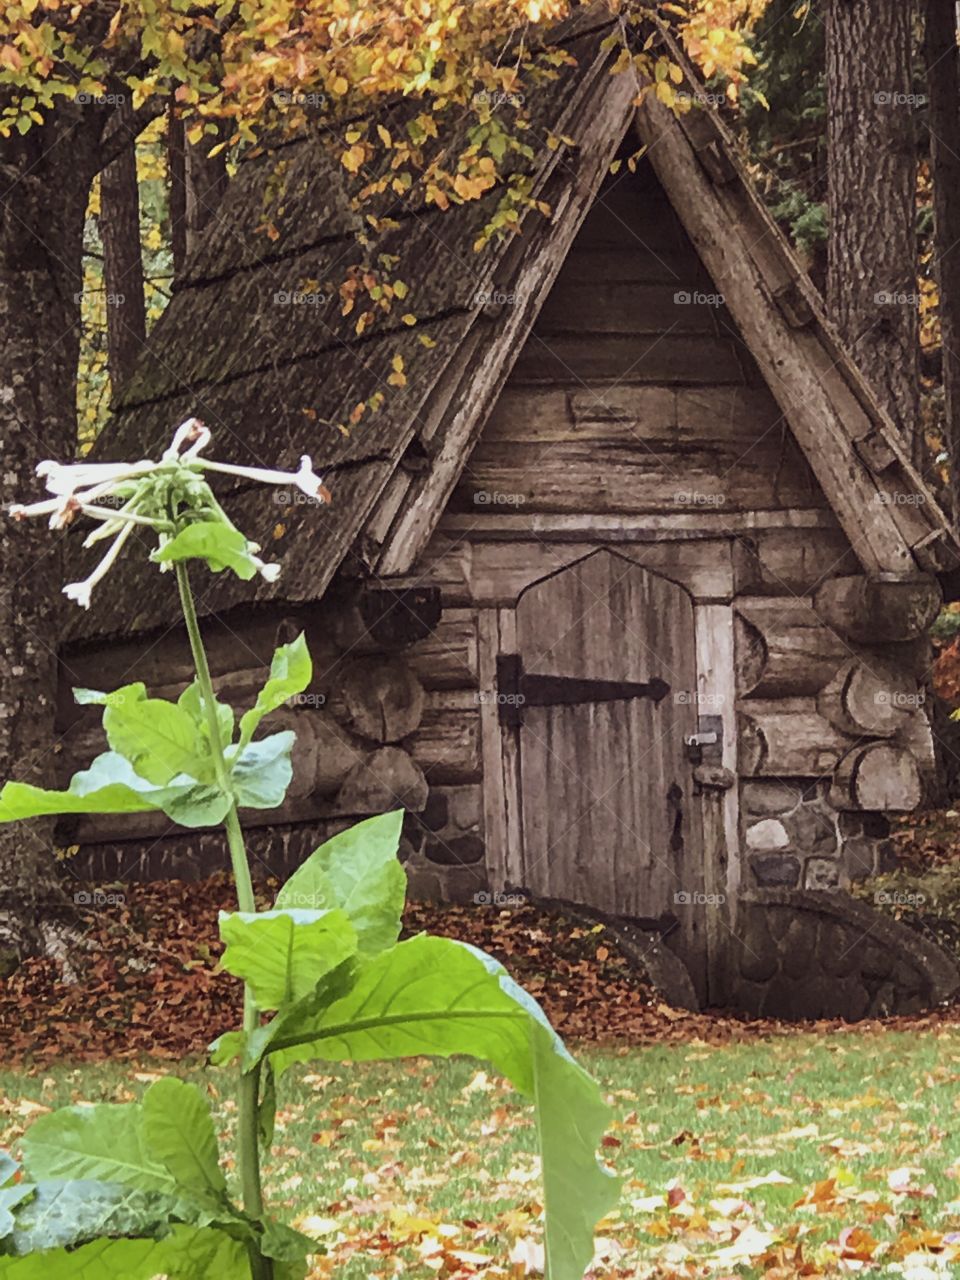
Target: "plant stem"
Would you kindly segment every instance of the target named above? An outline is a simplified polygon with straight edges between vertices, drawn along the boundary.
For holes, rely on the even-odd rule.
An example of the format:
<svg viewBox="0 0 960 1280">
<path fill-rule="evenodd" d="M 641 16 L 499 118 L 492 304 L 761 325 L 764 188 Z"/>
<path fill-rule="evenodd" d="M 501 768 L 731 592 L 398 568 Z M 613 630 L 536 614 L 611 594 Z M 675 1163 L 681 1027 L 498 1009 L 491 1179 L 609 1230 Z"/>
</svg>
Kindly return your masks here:
<svg viewBox="0 0 960 1280">
<path fill-rule="evenodd" d="M 213 683 L 198 621 L 186 565 L 178 562 L 175 567 L 182 608 L 206 719 L 217 784 L 224 793 L 232 796 L 232 788 L 217 716 Z M 260 1172 L 259 1129 L 259 1069 L 241 1074 L 238 1098 L 238 1159 L 245 1212 L 256 1220 L 262 1219 L 264 1210 Z M 256 912 L 256 905 L 249 865 L 235 800 L 231 798 L 231 804 L 225 818 L 225 827 L 239 909 L 245 912 Z M 254 1244 L 249 1249 L 252 1280 L 272 1280 L 273 1271 L 272 1262 L 263 1256 Z M 245 982 L 243 1025 L 245 1033 L 255 1030 L 259 1023 L 259 1013 L 249 988 Z"/>
</svg>

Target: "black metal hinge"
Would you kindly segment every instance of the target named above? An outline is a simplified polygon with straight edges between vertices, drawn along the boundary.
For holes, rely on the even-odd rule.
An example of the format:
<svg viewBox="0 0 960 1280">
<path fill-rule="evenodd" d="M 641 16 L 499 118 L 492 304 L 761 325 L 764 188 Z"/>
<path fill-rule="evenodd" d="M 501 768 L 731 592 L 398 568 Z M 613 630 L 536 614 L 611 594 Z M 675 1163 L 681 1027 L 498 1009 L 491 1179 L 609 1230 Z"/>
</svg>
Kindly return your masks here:
<svg viewBox="0 0 960 1280">
<path fill-rule="evenodd" d="M 658 704 L 670 691 L 670 685 L 657 676 L 647 682 L 611 681 L 547 675 L 524 672 L 520 654 L 502 654 L 497 658 L 497 701 L 500 722 L 512 728 L 523 724 L 523 709 L 528 706 L 574 705 L 618 701 L 648 697 Z"/>
</svg>

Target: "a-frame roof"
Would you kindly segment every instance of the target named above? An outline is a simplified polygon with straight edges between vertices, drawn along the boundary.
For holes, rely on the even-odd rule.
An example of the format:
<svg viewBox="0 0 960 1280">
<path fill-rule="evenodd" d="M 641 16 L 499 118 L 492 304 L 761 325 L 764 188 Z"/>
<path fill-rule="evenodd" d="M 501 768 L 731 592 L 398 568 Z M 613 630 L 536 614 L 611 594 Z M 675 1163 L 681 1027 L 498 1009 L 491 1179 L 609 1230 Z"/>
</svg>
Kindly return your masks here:
<svg viewBox="0 0 960 1280">
<path fill-rule="evenodd" d="M 602 26 L 562 37 L 579 62 L 539 90 L 533 112 L 541 143 L 527 171 L 532 196 L 550 203 L 551 218 L 531 210 L 518 237 L 477 254 L 472 245 L 499 200 L 500 192 L 444 212 L 402 207 L 388 210 L 400 227 L 382 233 L 376 251 L 396 255 L 395 276 L 413 283 L 410 304 L 420 323 L 408 329 L 393 315 L 358 338 L 337 297 L 314 304 L 283 304 L 282 296 L 318 290 L 364 258 L 343 172 L 316 138 L 301 138 L 244 165 L 165 314 L 96 449 L 101 458 L 154 456 L 183 417 L 200 415 L 213 430 L 223 456 L 255 465 L 290 466 L 309 452 L 334 493 L 333 507 L 280 506 L 267 490 L 228 492 L 224 504 L 284 567 L 276 584 L 257 583 L 255 602 L 316 600 L 349 554 L 378 576 L 407 573 L 425 545 L 627 130 L 636 127 L 659 177 L 867 573 L 901 579 L 954 568 L 957 546 L 944 516 L 912 468 L 896 434 L 823 315 L 821 303 L 780 231 L 758 199 L 717 114 L 705 106 L 678 117 L 648 94 L 639 109 L 633 72 L 611 75 Z M 78 640 L 151 629 L 175 620 L 175 600 L 147 585 L 147 567 L 134 553 L 126 558 L 70 637 Z M 223 574 L 209 580 L 201 605 L 208 614 L 250 602 L 250 585 Z M 345 435 L 338 428 L 354 405 L 385 389 L 381 410 Z M 388 384 L 394 354 L 403 355 L 406 387 Z M 490 305 L 493 292 L 511 293 L 515 306 Z M 545 145 L 547 133 L 573 140 L 553 149 Z M 281 233 L 265 242 L 261 228 L 271 220 Z M 686 91 L 696 98 L 698 86 L 689 72 Z"/>
</svg>

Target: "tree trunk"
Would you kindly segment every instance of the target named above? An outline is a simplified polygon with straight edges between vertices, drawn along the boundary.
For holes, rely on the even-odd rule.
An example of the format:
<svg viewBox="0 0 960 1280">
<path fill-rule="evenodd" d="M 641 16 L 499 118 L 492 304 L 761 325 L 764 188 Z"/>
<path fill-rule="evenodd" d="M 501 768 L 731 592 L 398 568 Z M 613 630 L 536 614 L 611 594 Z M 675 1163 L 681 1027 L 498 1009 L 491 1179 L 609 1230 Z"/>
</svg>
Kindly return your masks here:
<svg viewBox="0 0 960 1280">
<path fill-rule="evenodd" d="M 928 114 L 935 223 L 935 265 L 939 296 L 946 449 L 950 462 L 949 504 L 954 522 L 960 517 L 960 73 L 958 69 L 957 16 L 955 0 L 926 0 L 925 58 L 927 71 Z"/>
<path fill-rule="evenodd" d="M 914 136 L 911 64 L 912 42 L 912 6 L 903 0 L 828 0 L 826 50 L 828 98 L 829 196 L 830 239 L 827 300 L 829 312 L 864 374 L 916 458 L 923 448 L 918 429 L 918 328 L 916 210 L 917 163 Z"/>
<path fill-rule="evenodd" d="M 186 146 L 186 216 L 187 256 L 192 255 L 202 231 L 218 210 L 227 186 L 226 158 L 224 151 L 211 158 L 208 151 L 219 142 L 218 136 L 204 137 L 198 144 Z"/>
<path fill-rule="evenodd" d="M 169 184 L 169 213 L 174 276 L 174 283 L 181 277 L 187 254 L 187 213 L 185 140 L 183 121 L 176 113 L 172 99 L 168 112 L 167 157 Z"/>
<path fill-rule="evenodd" d="M 108 366 L 114 397 L 128 380 L 146 339 L 146 318 L 139 215 L 139 195 L 136 159 L 136 139 L 132 124 L 132 107 L 128 100 L 119 110 L 114 127 L 130 136 L 119 157 L 104 169 L 101 175 L 101 213 L 99 222 L 104 254 L 104 286 L 106 295 Z"/>
<path fill-rule="evenodd" d="M 79 342 L 83 223 L 103 119 L 94 107 L 77 105 L 57 112 L 52 123 L 0 141 L 0 176 L 7 198 L 0 200 L 0 454 L 5 494 L 9 500 L 29 500 L 42 495 L 35 471 L 38 460 L 72 458 L 76 447 L 75 389 Z M 60 548 L 43 521 L 16 522 L 0 518 L 0 768 L 3 776 L 49 785 L 55 745 L 54 721 L 57 681 L 57 638 L 63 597 Z M 61 955 L 64 921 L 69 920 L 72 905 L 58 886 L 50 823 L 0 825 L 0 968 L 9 970 L 21 955 L 38 950 Z"/>
</svg>

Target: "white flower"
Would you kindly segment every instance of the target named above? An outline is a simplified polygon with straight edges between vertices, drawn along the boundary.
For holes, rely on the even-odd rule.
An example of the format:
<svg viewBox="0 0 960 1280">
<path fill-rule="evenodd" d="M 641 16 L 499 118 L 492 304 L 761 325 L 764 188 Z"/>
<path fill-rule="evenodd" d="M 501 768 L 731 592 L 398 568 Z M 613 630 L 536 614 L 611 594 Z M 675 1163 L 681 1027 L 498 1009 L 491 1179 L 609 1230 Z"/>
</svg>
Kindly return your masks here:
<svg viewBox="0 0 960 1280">
<path fill-rule="evenodd" d="M 134 524 L 125 524 L 95 570 L 82 582 L 69 584 L 63 588 L 64 594 L 83 608 L 89 609 L 92 591 L 97 584 L 106 574 L 116 560 L 124 544 L 134 529 Z"/>
<path fill-rule="evenodd" d="M 305 455 L 300 458 L 300 466 L 296 473 L 273 469 L 250 467 L 210 461 L 205 459 L 197 461 L 203 469 L 237 476 L 243 478 L 274 485 L 293 485 L 310 497 L 322 503 L 329 503 L 332 495 L 323 483 L 323 478 L 315 473 L 309 456 Z"/>
</svg>

